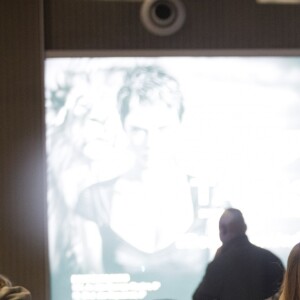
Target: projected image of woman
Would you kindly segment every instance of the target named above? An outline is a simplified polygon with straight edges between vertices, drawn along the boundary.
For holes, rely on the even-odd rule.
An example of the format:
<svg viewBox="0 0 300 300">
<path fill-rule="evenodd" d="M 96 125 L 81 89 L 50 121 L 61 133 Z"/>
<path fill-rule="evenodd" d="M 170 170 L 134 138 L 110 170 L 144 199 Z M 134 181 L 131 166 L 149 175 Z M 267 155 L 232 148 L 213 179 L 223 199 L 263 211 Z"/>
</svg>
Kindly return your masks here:
<svg viewBox="0 0 300 300">
<path fill-rule="evenodd" d="M 129 273 L 133 281 L 161 281 L 162 288 L 148 298 L 170 297 L 182 299 L 192 294 L 195 285 L 199 280 L 201 260 L 206 260 L 207 251 L 189 246 L 188 238 L 204 235 L 203 225 L 197 217 L 197 199 L 192 199 L 188 177 L 177 164 L 176 155 L 180 148 L 179 129 L 184 112 L 183 99 L 177 81 L 158 67 L 150 66 L 142 66 L 127 70 L 124 80 L 124 84 L 118 93 L 117 105 L 122 127 L 127 138 L 129 168 L 121 173 L 99 182 L 95 182 L 79 190 L 74 206 L 75 218 L 81 218 L 96 225 L 99 231 L 99 236 L 93 235 L 93 240 L 100 239 L 101 250 L 96 253 L 83 247 L 70 250 L 75 261 L 74 273 Z M 85 264 L 87 257 L 92 262 L 90 270 Z M 89 143 L 96 143 L 92 140 L 86 140 L 85 149 L 89 148 Z M 87 229 L 81 228 L 85 237 L 90 234 Z M 88 116 L 86 121 L 92 116 Z"/>
</svg>

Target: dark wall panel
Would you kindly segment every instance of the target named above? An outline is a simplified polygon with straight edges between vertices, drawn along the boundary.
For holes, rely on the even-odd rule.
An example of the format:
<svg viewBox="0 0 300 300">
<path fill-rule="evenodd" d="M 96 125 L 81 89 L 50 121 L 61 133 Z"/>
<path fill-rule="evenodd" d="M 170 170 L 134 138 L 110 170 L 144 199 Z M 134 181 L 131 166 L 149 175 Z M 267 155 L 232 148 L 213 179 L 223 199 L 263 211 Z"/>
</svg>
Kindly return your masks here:
<svg viewBox="0 0 300 300">
<path fill-rule="evenodd" d="M 1 16 L 0 21 L 0 150 L 0 233 L 1 237 L 0 254 L 0 273 L 6 274 L 16 285 L 23 285 L 30 289 L 34 299 L 47 299 L 48 292 L 47 281 L 47 259 L 46 248 L 47 238 L 46 231 L 45 172 L 44 129 L 43 92 L 43 44 L 42 1 L 36 0 L 25 1 L 11 0 L 1 0 L 0 5 Z"/>
</svg>

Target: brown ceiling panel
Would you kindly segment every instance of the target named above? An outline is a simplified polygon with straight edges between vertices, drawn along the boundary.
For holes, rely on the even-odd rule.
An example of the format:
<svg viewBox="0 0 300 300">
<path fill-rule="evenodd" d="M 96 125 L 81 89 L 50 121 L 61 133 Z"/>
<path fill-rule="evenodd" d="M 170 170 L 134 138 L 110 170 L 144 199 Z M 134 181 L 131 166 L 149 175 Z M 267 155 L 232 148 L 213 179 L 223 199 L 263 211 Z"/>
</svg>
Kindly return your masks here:
<svg viewBox="0 0 300 300">
<path fill-rule="evenodd" d="M 239 49 L 299 48 L 300 43 L 300 5 L 266 5 L 258 4 L 253 0 L 183 0 L 186 10 L 186 20 L 183 27 L 173 35 L 167 36 L 157 36 L 147 31 L 140 20 L 140 11 L 143 1 L 124 0 L 114 1 L 88 0 L 45 0 L 45 36 L 46 50 L 116 50 L 131 49 L 135 50 L 154 49 Z"/>
</svg>

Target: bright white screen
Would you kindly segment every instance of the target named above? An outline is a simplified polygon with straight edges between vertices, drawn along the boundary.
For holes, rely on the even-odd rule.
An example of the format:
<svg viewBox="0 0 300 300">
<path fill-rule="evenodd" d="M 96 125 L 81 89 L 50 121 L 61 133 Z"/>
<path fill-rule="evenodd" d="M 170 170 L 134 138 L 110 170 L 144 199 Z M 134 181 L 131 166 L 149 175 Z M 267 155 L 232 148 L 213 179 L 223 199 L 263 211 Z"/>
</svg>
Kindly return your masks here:
<svg viewBox="0 0 300 300">
<path fill-rule="evenodd" d="M 248 227 L 247 234 L 251 242 L 271 250 L 285 263 L 291 247 L 300 240 L 300 77 L 300 59 L 289 57 L 207 57 L 106 58 L 50 58 L 46 60 L 46 75 L 45 79 L 48 169 L 48 206 L 49 246 L 52 300 L 123 299 L 168 299 L 189 300 L 220 243 L 218 237 L 218 220 L 224 208 L 235 207 L 243 212 Z M 149 71 L 158 68 L 168 79 L 145 78 L 149 75 L 134 75 L 143 79 L 128 79 L 128 70 L 144 67 Z M 123 97 L 131 98 L 123 122 L 120 117 L 117 99 Z M 140 104 L 141 95 L 151 101 Z M 184 111 L 179 119 L 179 101 Z M 139 89 L 139 96 L 135 95 L 134 89 Z"/>
</svg>

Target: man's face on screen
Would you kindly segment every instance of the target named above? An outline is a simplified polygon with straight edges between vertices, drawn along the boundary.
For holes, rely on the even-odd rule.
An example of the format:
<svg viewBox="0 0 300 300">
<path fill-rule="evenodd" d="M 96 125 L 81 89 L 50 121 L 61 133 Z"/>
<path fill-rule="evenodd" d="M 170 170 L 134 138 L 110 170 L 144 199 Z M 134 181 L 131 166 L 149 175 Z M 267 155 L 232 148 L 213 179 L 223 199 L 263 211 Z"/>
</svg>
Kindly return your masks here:
<svg viewBox="0 0 300 300">
<path fill-rule="evenodd" d="M 176 109 L 168 107 L 165 103 L 146 103 L 142 104 L 137 104 L 133 107 L 131 109 L 124 122 L 124 128 L 129 140 L 129 145 L 135 156 L 137 166 L 144 168 L 148 168 L 158 166 L 165 163 L 172 158 L 172 153 L 175 152 L 178 129 L 180 122 Z"/>
</svg>

